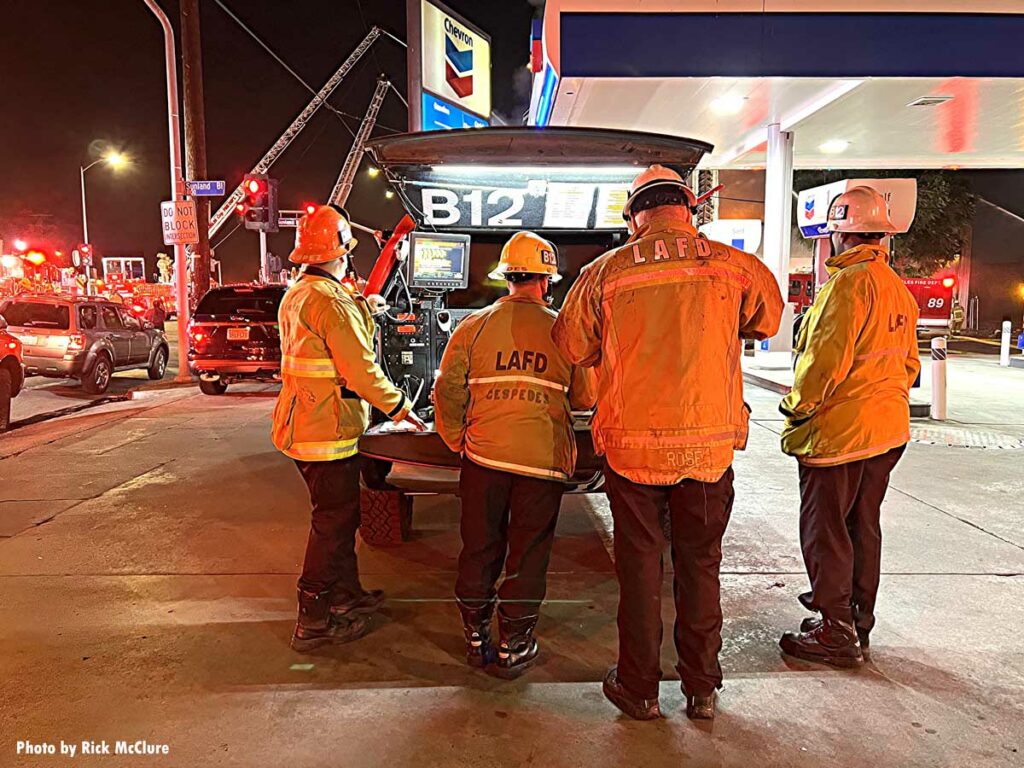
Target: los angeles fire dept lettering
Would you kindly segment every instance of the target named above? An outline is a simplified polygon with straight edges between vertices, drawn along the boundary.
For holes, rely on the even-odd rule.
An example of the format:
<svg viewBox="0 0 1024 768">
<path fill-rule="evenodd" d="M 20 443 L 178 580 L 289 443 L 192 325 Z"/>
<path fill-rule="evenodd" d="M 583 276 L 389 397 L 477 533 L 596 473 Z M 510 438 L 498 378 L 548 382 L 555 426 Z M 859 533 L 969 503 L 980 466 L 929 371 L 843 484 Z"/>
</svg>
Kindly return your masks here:
<svg viewBox="0 0 1024 768">
<path fill-rule="evenodd" d="M 505 362 L 503 359 L 504 351 L 497 351 L 495 367 L 497 371 L 509 371 L 513 370 L 522 371 L 531 370 L 536 373 L 542 373 L 546 371 L 548 366 L 548 359 L 544 353 L 527 350 L 512 350 Z"/>
<path fill-rule="evenodd" d="M 692 240 L 684 237 L 676 237 L 675 241 L 676 253 L 675 257 L 681 259 L 690 259 L 695 258 L 704 259 L 712 257 L 712 251 L 709 241 L 703 237 L 698 237 Z M 665 240 L 660 238 L 653 241 L 653 257 L 649 260 L 653 263 L 671 260 L 673 256 Z M 632 247 L 634 265 L 649 263 L 648 257 L 641 252 L 640 244 L 636 243 Z M 691 249 L 690 245 L 695 243 L 695 247 Z"/>
</svg>

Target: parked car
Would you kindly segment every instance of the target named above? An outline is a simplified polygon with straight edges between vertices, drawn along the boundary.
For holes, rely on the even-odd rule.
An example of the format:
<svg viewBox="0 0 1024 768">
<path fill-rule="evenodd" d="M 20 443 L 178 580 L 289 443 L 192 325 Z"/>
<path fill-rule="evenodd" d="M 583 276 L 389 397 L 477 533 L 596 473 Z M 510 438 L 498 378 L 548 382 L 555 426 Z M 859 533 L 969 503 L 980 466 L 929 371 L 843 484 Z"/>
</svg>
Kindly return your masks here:
<svg viewBox="0 0 1024 768">
<path fill-rule="evenodd" d="M 264 381 L 279 381 L 281 358 L 280 341 L 277 316 L 279 307 L 286 290 L 285 285 L 261 285 L 245 284 L 217 287 L 207 292 L 199 302 L 189 324 L 188 361 L 190 371 L 199 377 L 201 391 L 208 395 L 223 395 L 230 383 L 247 380 Z"/>
<path fill-rule="evenodd" d="M 6 318 L 8 329 L 22 343 L 25 374 L 56 378 L 79 378 L 86 392 L 97 394 L 105 392 L 115 371 L 145 369 L 152 380 L 163 379 L 169 357 L 169 347 L 164 333 L 141 322 L 120 305 L 103 298 L 44 295 L 11 298 L 0 305 L 0 314 Z"/>
<path fill-rule="evenodd" d="M 19 340 L 7 331 L 7 322 L 0 314 L 0 433 L 9 428 L 11 412 L 11 401 L 20 392 L 24 379 L 22 360 L 22 346 Z"/>
</svg>

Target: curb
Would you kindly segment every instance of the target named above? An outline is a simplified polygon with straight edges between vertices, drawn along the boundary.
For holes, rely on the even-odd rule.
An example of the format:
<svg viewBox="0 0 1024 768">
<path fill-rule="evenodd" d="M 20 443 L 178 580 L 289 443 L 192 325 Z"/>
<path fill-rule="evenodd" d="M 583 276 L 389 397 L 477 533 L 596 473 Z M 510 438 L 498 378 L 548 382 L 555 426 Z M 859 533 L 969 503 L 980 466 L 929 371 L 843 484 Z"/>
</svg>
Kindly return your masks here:
<svg viewBox="0 0 1024 768">
<path fill-rule="evenodd" d="M 782 395 L 790 394 L 792 387 L 790 386 L 743 370 L 743 377 L 744 381 L 759 387 L 776 393 Z"/>
</svg>

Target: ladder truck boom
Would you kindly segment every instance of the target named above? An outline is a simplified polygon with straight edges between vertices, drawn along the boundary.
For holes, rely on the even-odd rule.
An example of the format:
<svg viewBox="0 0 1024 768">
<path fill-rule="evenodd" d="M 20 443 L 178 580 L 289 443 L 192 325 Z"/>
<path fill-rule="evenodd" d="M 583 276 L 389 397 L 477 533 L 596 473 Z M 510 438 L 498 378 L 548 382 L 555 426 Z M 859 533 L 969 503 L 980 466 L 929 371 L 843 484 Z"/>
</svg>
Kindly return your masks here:
<svg viewBox="0 0 1024 768">
<path fill-rule="evenodd" d="M 330 96 L 355 65 L 373 44 L 384 32 L 381 28 L 374 26 L 308 104 L 299 114 L 252 169 L 250 173 L 265 173 L 308 123 L 311 118 Z M 244 191 L 240 182 L 211 217 L 209 231 L 211 237 L 223 227 L 236 207 L 244 199 Z"/>
<path fill-rule="evenodd" d="M 350 193 L 363 155 L 365 144 L 375 125 L 379 111 L 387 92 L 391 87 L 391 83 L 382 75 L 378 80 L 372 99 L 341 170 L 329 199 L 331 203 L 343 207 Z"/>
</svg>

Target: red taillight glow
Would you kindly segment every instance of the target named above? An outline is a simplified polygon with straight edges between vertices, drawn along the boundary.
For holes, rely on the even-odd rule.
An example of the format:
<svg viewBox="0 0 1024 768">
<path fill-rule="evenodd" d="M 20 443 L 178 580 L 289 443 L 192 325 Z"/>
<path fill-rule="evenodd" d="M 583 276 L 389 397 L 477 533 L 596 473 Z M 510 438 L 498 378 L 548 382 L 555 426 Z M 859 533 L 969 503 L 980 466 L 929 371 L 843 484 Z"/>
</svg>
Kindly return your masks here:
<svg viewBox="0 0 1024 768">
<path fill-rule="evenodd" d="M 72 334 L 69 338 L 67 348 L 68 351 L 80 351 L 84 349 L 86 344 L 86 337 L 82 334 Z"/>
<path fill-rule="evenodd" d="M 942 279 L 942 286 L 945 288 L 952 288 L 955 284 L 955 278 L 951 277 L 947 277 Z"/>
</svg>

